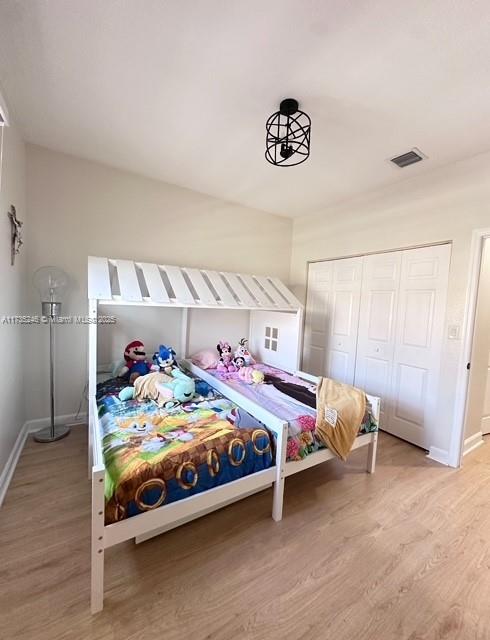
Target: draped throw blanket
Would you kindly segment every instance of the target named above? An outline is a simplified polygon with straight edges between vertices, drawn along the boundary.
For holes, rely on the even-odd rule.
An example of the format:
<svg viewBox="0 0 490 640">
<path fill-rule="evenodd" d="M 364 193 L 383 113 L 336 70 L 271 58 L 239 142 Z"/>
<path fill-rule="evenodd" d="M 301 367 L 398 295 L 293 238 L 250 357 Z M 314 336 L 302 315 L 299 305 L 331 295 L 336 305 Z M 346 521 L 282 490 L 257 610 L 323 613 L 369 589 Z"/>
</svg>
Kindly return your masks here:
<svg viewBox="0 0 490 640">
<path fill-rule="evenodd" d="M 315 432 L 317 438 L 337 456 L 345 461 L 353 445 L 361 427 L 366 408 L 366 394 L 361 390 L 328 378 L 321 378 L 317 388 L 317 412 Z"/>
</svg>

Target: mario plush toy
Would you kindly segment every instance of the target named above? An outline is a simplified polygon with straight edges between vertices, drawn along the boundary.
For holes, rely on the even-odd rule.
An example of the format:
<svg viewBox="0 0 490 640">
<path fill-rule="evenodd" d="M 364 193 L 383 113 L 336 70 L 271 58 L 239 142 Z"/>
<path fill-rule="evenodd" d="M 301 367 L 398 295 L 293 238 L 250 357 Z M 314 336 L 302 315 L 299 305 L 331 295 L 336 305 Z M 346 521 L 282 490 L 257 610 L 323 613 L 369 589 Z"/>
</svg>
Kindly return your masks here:
<svg viewBox="0 0 490 640">
<path fill-rule="evenodd" d="M 137 377 L 150 373 L 151 369 L 151 365 L 147 359 L 144 344 L 140 341 L 136 340 L 127 345 L 124 352 L 125 365 L 120 371 L 119 376 L 128 379 L 131 385 Z"/>
</svg>

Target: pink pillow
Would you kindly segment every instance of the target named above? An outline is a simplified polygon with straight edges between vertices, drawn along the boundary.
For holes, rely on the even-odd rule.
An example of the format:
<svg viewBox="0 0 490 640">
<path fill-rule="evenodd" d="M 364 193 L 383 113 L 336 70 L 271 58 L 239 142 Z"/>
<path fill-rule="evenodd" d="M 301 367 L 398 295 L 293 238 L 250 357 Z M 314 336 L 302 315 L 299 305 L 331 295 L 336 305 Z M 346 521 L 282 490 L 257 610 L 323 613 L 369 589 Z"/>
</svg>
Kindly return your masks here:
<svg viewBox="0 0 490 640">
<path fill-rule="evenodd" d="M 212 369 L 216 368 L 218 363 L 217 360 L 218 360 L 217 353 L 211 350 L 202 350 L 191 356 L 192 362 L 198 366 L 203 369 Z"/>
</svg>

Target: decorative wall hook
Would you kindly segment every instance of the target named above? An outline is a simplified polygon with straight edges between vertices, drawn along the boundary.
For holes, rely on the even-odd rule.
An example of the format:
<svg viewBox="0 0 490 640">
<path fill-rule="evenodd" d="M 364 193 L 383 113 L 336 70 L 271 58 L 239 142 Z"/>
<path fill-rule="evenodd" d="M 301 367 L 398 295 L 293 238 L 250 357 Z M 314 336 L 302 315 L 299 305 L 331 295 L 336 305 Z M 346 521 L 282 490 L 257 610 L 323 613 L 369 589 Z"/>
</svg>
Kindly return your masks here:
<svg viewBox="0 0 490 640">
<path fill-rule="evenodd" d="M 23 222 L 17 219 L 16 209 L 14 205 L 11 205 L 10 209 L 7 214 L 10 220 L 11 224 L 11 265 L 13 266 L 15 262 L 15 256 L 20 253 L 20 248 L 23 243 L 21 228 L 23 224 Z"/>
</svg>

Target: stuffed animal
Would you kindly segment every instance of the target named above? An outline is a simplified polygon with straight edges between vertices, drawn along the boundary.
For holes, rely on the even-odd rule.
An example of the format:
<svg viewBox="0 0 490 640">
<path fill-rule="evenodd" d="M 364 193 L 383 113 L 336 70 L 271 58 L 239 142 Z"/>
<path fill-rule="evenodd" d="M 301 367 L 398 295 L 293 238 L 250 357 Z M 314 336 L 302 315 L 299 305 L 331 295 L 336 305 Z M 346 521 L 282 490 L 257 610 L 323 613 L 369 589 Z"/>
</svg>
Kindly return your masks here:
<svg viewBox="0 0 490 640">
<path fill-rule="evenodd" d="M 195 379 L 195 390 L 196 394 L 204 398 L 209 398 L 213 396 L 215 392 L 211 386 L 206 382 L 200 379 Z"/>
<path fill-rule="evenodd" d="M 244 366 L 239 369 L 238 376 L 239 379 L 247 384 L 261 384 L 264 380 L 264 373 L 257 369 L 255 369 L 251 366 Z"/>
<path fill-rule="evenodd" d="M 178 369 L 174 368 L 171 373 L 172 379 L 164 383 L 155 383 L 160 395 L 158 403 L 166 407 L 164 408 L 169 408 L 179 403 L 191 401 L 195 393 L 195 384 L 194 379 L 188 376 Z"/>
<path fill-rule="evenodd" d="M 124 352 L 125 366 L 123 366 L 119 372 L 119 377 L 127 378 L 132 385 L 135 379 L 141 375 L 145 375 L 151 371 L 151 364 L 146 358 L 146 354 L 144 345 L 140 340 L 135 340 L 127 345 Z"/>
<path fill-rule="evenodd" d="M 184 374 L 180 369 L 174 368 L 170 375 L 160 372 L 153 372 L 139 378 L 135 381 L 134 386 L 128 386 L 121 390 L 118 397 L 122 402 L 135 399 L 140 400 L 152 400 L 156 401 L 158 405 L 168 409 L 180 403 L 188 402 L 194 398 L 196 392 L 194 379 Z"/>
<path fill-rule="evenodd" d="M 219 358 L 217 368 L 218 371 L 223 372 L 235 372 L 237 368 L 233 361 L 232 355 L 232 351 L 231 347 L 229 343 L 225 341 L 220 341 L 217 346 L 217 350 L 219 354 Z"/>
<path fill-rule="evenodd" d="M 249 366 L 256 363 L 255 362 L 250 353 L 247 346 L 248 340 L 245 338 L 241 338 L 234 354 L 234 362 L 235 366 L 239 369 L 244 366 Z"/>
<path fill-rule="evenodd" d="M 164 345 L 160 345 L 158 351 L 154 353 L 153 358 L 153 363 L 152 370 L 158 371 L 166 373 L 170 375 L 173 367 L 177 367 L 177 363 L 175 359 L 176 353 L 173 348 Z"/>
<path fill-rule="evenodd" d="M 235 356 L 233 359 L 233 363 L 238 371 L 242 368 L 246 366 L 245 358 L 241 356 Z"/>
</svg>

